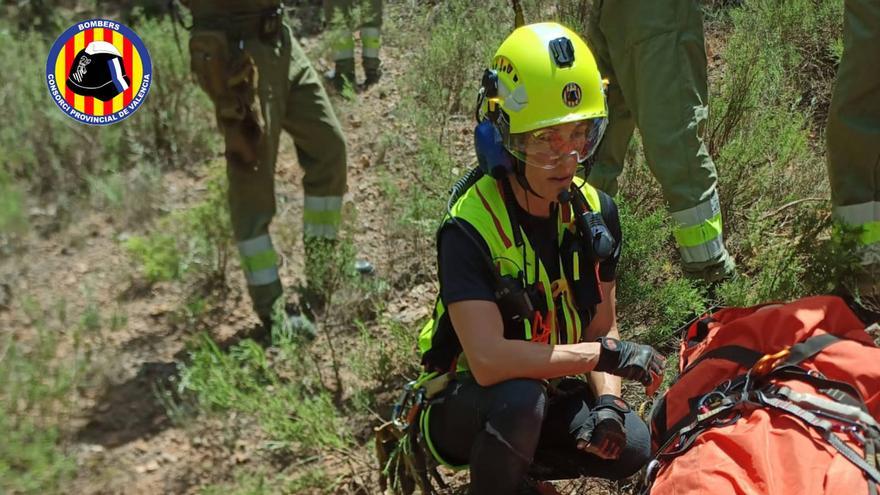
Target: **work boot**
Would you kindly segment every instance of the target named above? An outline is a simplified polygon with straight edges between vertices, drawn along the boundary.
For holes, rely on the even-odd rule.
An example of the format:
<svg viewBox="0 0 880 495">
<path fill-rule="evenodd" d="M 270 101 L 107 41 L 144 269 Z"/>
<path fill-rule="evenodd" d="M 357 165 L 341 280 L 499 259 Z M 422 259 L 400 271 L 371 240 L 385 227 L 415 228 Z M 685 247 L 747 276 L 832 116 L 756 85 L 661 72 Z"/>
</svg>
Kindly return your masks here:
<svg viewBox="0 0 880 495">
<path fill-rule="evenodd" d="M 374 274 L 375 268 L 373 264 L 367 260 L 360 259 L 355 261 L 354 265 L 355 271 L 361 275 L 366 276 Z"/>
<path fill-rule="evenodd" d="M 253 339 L 265 346 L 271 345 L 276 340 L 284 336 L 289 339 L 305 338 L 306 340 L 311 341 L 317 337 L 317 329 L 314 323 L 301 311 L 295 306 L 290 304 L 285 304 L 283 308 L 277 309 L 275 315 L 272 317 L 261 316 L 260 318 L 264 331 L 261 340 Z"/>
<path fill-rule="evenodd" d="M 725 256 L 720 260 L 712 264 L 686 264 L 682 266 L 683 271 L 685 276 L 691 279 L 702 280 L 708 284 L 714 286 L 733 278 L 736 273 L 736 265 L 734 259 L 729 254 L 725 253 Z"/>
<path fill-rule="evenodd" d="M 880 243 L 874 243 L 862 248 L 861 256 L 862 261 L 856 274 L 848 281 L 844 283 L 845 289 L 849 296 L 850 305 L 862 320 L 869 325 L 880 320 Z"/>
<path fill-rule="evenodd" d="M 336 61 L 334 69 L 325 72 L 324 76 L 332 85 L 336 90 L 336 91 L 341 93 L 346 86 L 354 87 L 356 83 L 355 76 L 354 59 L 342 59 Z"/>
<path fill-rule="evenodd" d="M 365 88 L 376 84 L 380 81 L 382 73 L 381 67 L 377 67 L 374 69 L 365 69 L 366 78 L 364 84 Z"/>
</svg>

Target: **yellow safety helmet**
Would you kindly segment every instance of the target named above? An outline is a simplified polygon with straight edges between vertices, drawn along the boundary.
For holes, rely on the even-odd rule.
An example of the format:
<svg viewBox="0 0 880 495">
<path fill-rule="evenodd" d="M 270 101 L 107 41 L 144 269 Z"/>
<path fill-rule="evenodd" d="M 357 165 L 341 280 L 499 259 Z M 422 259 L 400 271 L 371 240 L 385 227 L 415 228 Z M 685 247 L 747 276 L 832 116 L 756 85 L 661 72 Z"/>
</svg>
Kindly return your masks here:
<svg viewBox="0 0 880 495">
<path fill-rule="evenodd" d="M 513 155 L 522 158 L 522 137 L 533 131 L 557 125 L 590 120 L 591 124 L 585 127 L 588 133 L 587 156 L 578 156 L 583 161 L 595 148 L 606 126 L 608 113 L 603 82 L 594 57 L 584 41 L 573 31 L 557 23 L 548 22 L 526 25 L 514 30 L 499 47 L 494 56 L 492 69 L 484 76 L 482 93 L 484 97 L 480 112 L 494 122 L 501 134 L 504 145 Z"/>
</svg>

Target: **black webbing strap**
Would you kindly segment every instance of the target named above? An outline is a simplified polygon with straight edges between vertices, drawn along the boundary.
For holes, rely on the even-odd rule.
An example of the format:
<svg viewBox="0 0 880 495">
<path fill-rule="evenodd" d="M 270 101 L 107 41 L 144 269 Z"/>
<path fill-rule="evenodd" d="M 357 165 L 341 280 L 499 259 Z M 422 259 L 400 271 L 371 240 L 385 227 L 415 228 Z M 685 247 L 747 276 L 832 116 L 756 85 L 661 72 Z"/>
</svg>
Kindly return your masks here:
<svg viewBox="0 0 880 495">
<path fill-rule="evenodd" d="M 829 394 L 828 391 L 837 390 L 849 395 L 856 401 L 863 402 L 860 392 L 852 385 L 846 382 L 829 379 L 823 376 L 811 373 L 800 367 L 794 366 L 777 367 L 772 373 L 773 378 L 790 379 L 798 380 L 809 384 L 813 386 L 818 390 L 832 398 L 836 398 L 834 394 Z"/>
<path fill-rule="evenodd" d="M 828 332 L 824 334 L 812 337 L 804 341 L 792 346 L 789 356 L 779 366 L 796 365 L 812 357 L 831 345 L 844 339 Z"/>
<path fill-rule="evenodd" d="M 829 333 L 824 333 L 793 345 L 787 358 L 770 372 L 773 376 L 794 378 L 809 382 L 817 386 L 832 389 L 839 389 L 857 398 L 861 398 L 857 390 L 847 383 L 830 380 L 810 374 L 796 366 L 804 361 L 814 356 L 831 345 L 845 339 Z M 746 369 L 750 369 L 765 355 L 760 352 L 746 347 L 735 345 L 729 345 L 716 348 L 702 355 L 690 364 L 678 378 L 691 371 L 700 364 L 708 360 L 719 359 L 736 363 Z M 652 417 L 656 432 L 666 445 L 670 442 L 669 432 L 676 432 L 675 437 L 680 437 L 682 429 L 697 422 L 697 412 L 692 412 L 681 419 L 670 428 L 666 429 L 666 397 L 664 396 L 652 411 Z"/>
<path fill-rule="evenodd" d="M 717 348 L 703 354 L 688 366 L 678 377 L 678 380 L 701 363 L 713 359 L 720 359 L 736 363 L 746 369 L 750 369 L 764 354 L 742 346 L 731 345 Z M 668 431 L 676 432 L 695 421 L 697 414 L 693 411 L 681 419 L 670 428 L 666 429 L 667 417 L 667 406 L 666 393 L 655 404 L 651 411 L 651 421 L 654 426 L 655 432 L 664 442 L 668 442 Z"/>
<path fill-rule="evenodd" d="M 687 366 L 682 375 L 687 373 L 702 362 L 711 359 L 720 359 L 733 362 L 739 364 L 745 368 L 750 368 L 765 354 L 746 347 L 735 345 L 729 345 L 716 348 L 702 355 Z"/>
<path fill-rule="evenodd" d="M 429 475 L 426 456 L 422 443 L 423 432 L 421 431 L 419 419 L 422 411 L 423 403 L 419 403 L 413 417 L 416 418 L 409 426 L 410 427 L 406 439 L 409 443 L 408 447 L 412 457 L 408 460 L 419 487 L 423 494 L 430 495 L 433 493 L 433 487 L 428 477 Z"/>
<path fill-rule="evenodd" d="M 820 418 L 816 415 L 788 401 L 775 398 L 759 392 L 759 398 L 762 403 L 771 406 L 796 417 L 808 425 L 820 431 L 824 439 L 853 464 L 863 471 L 869 478 L 869 483 L 880 484 L 880 472 L 855 451 L 834 434 L 831 422 Z"/>
<path fill-rule="evenodd" d="M 522 238 L 521 225 L 518 218 L 515 195 L 509 181 L 506 177 L 501 179 L 498 179 L 501 184 L 503 193 L 503 199 L 509 218 L 515 246 L 519 247 L 525 245 Z"/>
</svg>

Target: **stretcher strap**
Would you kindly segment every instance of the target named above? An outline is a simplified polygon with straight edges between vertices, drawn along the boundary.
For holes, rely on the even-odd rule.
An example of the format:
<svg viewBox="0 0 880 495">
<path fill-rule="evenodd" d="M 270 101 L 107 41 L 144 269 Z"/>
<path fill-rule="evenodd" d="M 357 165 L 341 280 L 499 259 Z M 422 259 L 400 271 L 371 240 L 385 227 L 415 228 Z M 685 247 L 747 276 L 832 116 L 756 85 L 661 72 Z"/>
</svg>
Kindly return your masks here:
<svg viewBox="0 0 880 495">
<path fill-rule="evenodd" d="M 868 483 L 880 484 L 880 473 L 873 467 L 861 456 L 854 450 L 843 442 L 832 430 L 832 422 L 822 419 L 813 413 L 802 408 L 788 401 L 768 396 L 759 392 L 761 402 L 781 410 L 798 418 L 810 426 L 820 431 L 827 442 L 839 452 L 848 460 L 864 472 L 870 478 Z"/>
</svg>

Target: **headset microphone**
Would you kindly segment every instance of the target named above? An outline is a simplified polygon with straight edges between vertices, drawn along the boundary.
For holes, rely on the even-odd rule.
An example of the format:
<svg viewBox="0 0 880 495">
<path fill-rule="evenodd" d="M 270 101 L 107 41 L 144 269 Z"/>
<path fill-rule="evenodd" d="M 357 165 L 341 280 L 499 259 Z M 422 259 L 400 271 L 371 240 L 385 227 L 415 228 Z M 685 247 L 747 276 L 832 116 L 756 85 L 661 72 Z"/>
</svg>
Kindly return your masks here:
<svg viewBox="0 0 880 495">
<path fill-rule="evenodd" d="M 571 203 L 577 226 L 583 237 L 589 241 L 589 249 L 599 262 L 606 260 L 611 256 L 614 248 L 614 240 L 600 213 L 591 211 L 579 190 L 575 190 L 573 194 L 568 190 L 561 191 L 557 198 L 560 203 Z M 577 188 L 573 184 L 572 188 Z"/>
</svg>

